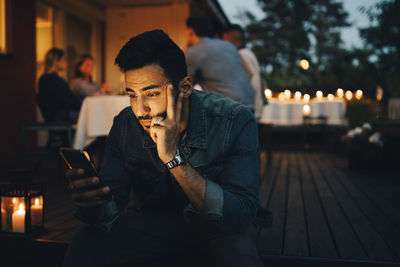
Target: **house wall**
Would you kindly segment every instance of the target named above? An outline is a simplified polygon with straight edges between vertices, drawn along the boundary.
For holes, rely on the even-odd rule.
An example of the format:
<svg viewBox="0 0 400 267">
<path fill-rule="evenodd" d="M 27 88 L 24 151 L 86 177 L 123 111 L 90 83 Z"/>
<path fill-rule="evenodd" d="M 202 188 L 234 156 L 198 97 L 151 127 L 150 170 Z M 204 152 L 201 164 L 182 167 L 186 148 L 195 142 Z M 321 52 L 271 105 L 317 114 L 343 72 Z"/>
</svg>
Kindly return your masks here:
<svg viewBox="0 0 400 267">
<path fill-rule="evenodd" d="M 12 0 L 10 12 L 11 18 L 10 25 L 12 42 L 11 53 L 8 55 L 0 55 L 0 120 L 1 124 L 0 137 L 0 162 L 9 162 L 15 160 L 17 148 L 19 128 L 21 121 L 34 120 L 36 116 L 35 109 L 35 78 L 36 74 L 35 45 L 35 0 L 26 1 L 24 0 Z"/>
<path fill-rule="evenodd" d="M 178 2 L 169 4 L 148 6 L 118 7 L 111 7 L 106 9 L 106 53 L 105 57 L 106 77 L 106 81 L 109 85 L 111 89 L 118 93 L 125 91 L 123 76 L 114 64 L 115 58 L 121 47 L 132 37 L 146 31 L 156 29 L 162 29 L 176 42 L 181 49 L 185 49 L 186 44 L 185 27 L 185 21 L 189 14 L 189 4 L 186 2 Z"/>
</svg>

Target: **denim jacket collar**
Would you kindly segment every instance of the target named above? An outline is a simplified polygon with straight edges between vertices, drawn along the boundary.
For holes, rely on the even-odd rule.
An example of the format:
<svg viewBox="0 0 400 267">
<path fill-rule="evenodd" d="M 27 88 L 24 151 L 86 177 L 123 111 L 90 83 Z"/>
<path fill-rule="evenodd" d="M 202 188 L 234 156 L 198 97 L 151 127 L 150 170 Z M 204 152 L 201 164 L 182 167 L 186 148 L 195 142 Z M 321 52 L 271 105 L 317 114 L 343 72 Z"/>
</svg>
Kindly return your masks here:
<svg viewBox="0 0 400 267">
<path fill-rule="evenodd" d="M 190 111 L 188 124 L 187 131 L 187 137 L 186 142 L 187 140 L 189 146 L 203 150 L 207 149 L 207 139 L 206 132 L 207 134 L 206 123 L 206 112 L 204 107 L 200 99 L 196 90 L 193 91 L 190 97 Z M 153 142 L 153 141 L 148 133 L 144 132 L 143 143 L 143 148 L 155 148 L 157 144 Z"/>
</svg>

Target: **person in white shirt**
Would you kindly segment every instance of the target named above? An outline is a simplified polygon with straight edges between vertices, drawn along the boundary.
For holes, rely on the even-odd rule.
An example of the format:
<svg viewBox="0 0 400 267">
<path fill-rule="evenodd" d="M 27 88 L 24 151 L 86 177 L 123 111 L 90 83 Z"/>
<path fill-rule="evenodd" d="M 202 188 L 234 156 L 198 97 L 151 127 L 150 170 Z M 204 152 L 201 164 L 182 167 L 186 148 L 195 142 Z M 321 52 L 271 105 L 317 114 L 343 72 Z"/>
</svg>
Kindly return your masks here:
<svg viewBox="0 0 400 267">
<path fill-rule="evenodd" d="M 232 43 L 238 50 L 242 58 L 243 63 L 249 75 L 254 92 L 254 113 L 257 120 L 261 117 L 262 112 L 262 108 L 264 103 L 263 99 L 262 84 L 259 64 L 257 59 L 253 52 L 249 49 L 245 47 L 245 35 L 244 31 L 240 25 L 233 24 L 226 29 L 223 34 L 223 39 Z"/>
</svg>

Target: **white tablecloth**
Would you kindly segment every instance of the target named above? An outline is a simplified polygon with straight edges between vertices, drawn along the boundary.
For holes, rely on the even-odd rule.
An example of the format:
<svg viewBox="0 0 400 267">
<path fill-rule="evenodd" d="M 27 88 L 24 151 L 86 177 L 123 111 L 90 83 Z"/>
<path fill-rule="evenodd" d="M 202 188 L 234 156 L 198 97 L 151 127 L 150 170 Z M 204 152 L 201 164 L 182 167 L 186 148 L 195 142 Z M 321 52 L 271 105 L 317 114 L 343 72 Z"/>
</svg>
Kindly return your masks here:
<svg viewBox="0 0 400 267">
<path fill-rule="evenodd" d="M 302 101 L 297 101 L 293 100 L 287 101 L 280 101 L 275 99 L 271 99 L 268 104 L 263 107 L 263 111 L 260 120 L 261 123 L 272 123 L 276 125 L 288 126 L 293 125 L 301 125 L 303 122 L 303 106 L 306 104 Z M 308 104 L 311 109 L 311 117 L 317 117 L 322 115 L 327 117 L 327 123 L 331 125 L 344 125 L 345 109 L 345 102 L 342 100 L 327 101 L 329 100 L 322 100 L 311 100 Z"/>
<path fill-rule="evenodd" d="M 125 95 L 118 95 L 112 96 L 106 95 L 104 96 L 89 96 L 85 98 L 82 104 L 77 124 L 73 147 L 77 149 L 81 149 L 87 145 L 97 137 L 108 135 L 113 123 L 113 119 L 121 110 L 130 105 L 129 97 Z"/>
</svg>

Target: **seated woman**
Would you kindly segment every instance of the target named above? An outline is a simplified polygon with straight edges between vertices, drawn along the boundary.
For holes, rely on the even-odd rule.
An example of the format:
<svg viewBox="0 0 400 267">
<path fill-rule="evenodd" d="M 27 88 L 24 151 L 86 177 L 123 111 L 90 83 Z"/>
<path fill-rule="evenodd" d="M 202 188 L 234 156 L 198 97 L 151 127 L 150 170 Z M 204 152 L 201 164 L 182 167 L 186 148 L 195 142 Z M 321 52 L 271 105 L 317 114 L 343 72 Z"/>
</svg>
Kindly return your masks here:
<svg viewBox="0 0 400 267">
<path fill-rule="evenodd" d="M 74 78 L 71 83 L 71 87 L 73 91 L 79 95 L 82 99 L 86 96 L 99 95 L 103 94 L 112 93 L 107 84 L 103 83 L 101 87 L 99 84 L 93 82 L 92 77 L 94 66 L 94 61 L 92 56 L 88 54 L 84 54 L 80 56 L 80 57 L 75 67 L 75 71 Z"/>
<path fill-rule="evenodd" d="M 37 101 L 43 117 L 45 121 L 57 121 L 75 123 L 80 110 L 81 102 L 80 98 L 76 94 L 71 91 L 67 82 L 59 76 L 61 72 L 65 71 L 67 67 L 67 62 L 65 58 L 65 54 L 63 50 L 56 48 L 52 48 L 47 53 L 45 57 L 45 67 L 44 74 L 39 79 Z"/>
</svg>

